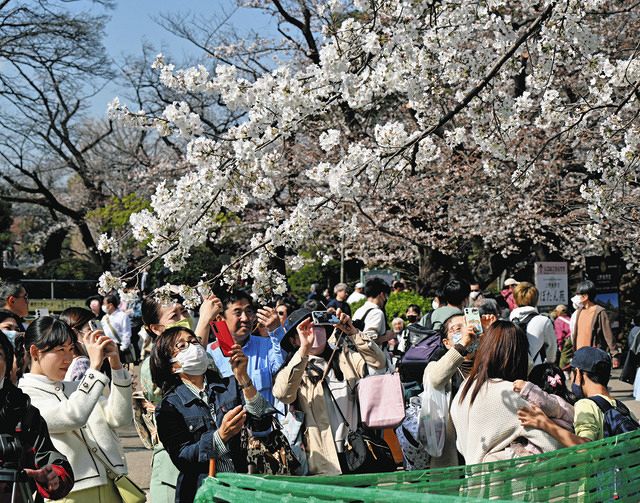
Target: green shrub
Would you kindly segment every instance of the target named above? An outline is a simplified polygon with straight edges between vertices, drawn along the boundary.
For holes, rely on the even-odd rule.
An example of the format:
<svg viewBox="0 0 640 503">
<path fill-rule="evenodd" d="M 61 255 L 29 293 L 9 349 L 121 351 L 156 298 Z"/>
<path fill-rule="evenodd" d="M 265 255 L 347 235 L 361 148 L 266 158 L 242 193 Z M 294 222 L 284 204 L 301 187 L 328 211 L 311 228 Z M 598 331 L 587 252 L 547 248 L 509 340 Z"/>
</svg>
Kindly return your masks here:
<svg viewBox="0 0 640 503">
<path fill-rule="evenodd" d="M 405 314 L 409 305 L 414 304 L 420 306 L 422 314 L 424 314 L 431 309 L 431 301 L 432 299 L 424 297 L 412 291 L 402 291 L 404 292 L 391 293 L 385 307 L 385 311 L 389 325 L 391 325 L 392 318 L 399 317 L 405 319 Z"/>
<path fill-rule="evenodd" d="M 427 311 L 431 310 L 431 303 L 432 299 L 420 296 L 419 294 L 409 291 L 403 291 L 405 292 L 391 293 L 385 307 L 385 312 L 389 326 L 391 326 L 391 321 L 396 317 L 400 317 L 406 320 L 405 315 L 407 309 L 409 305 L 414 304 L 419 305 L 423 316 Z M 361 301 L 350 304 L 352 314 L 365 303 L 366 299 L 359 300 Z"/>
</svg>

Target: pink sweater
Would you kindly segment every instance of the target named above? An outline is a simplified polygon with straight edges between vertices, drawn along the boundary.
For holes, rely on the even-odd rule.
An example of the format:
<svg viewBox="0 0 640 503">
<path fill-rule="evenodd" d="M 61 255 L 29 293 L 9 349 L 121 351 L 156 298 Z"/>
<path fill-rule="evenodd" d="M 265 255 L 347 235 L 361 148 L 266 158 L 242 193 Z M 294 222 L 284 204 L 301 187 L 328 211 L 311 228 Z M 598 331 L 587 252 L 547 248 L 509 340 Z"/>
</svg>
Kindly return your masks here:
<svg viewBox="0 0 640 503">
<path fill-rule="evenodd" d="M 536 405 L 542 409 L 545 414 L 557 424 L 565 429 L 573 432 L 574 407 L 560 397 L 552 394 L 548 394 L 536 385 L 530 382 L 526 382 L 519 394 L 530 403 Z"/>
</svg>

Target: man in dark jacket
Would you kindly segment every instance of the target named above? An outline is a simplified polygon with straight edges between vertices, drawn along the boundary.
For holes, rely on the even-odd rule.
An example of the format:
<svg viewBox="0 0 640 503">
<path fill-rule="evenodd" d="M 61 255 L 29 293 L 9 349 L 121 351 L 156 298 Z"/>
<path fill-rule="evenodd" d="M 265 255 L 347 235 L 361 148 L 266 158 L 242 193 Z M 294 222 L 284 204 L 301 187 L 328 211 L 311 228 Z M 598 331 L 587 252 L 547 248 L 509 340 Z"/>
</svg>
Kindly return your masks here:
<svg viewBox="0 0 640 503">
<path fill-rule="evenodd" d="M 30 493 L 38 491 L 40 501 L 44 498 L 56 500 L 65 497 L 73 488 L 74 478 L 72 469 L 65 456 L 56 451 L 49 436 L 47 425 L 37 409 L 30 404 L 29 397 L 11 382 L 10 375 L 13 364 L 13 347 L 5 335 L 0 331 L 0 433 L 3 439 L 13 443 L 17 440 L 22 448 L 21 459 L 2 459 L 3 470 L 7 471 L 9 467 L 22 468 L 28 478 L 24 481 L 30 485 Z M 12 491 L 12 483 L 0 482 L 0 495 Z"/>
</svg>

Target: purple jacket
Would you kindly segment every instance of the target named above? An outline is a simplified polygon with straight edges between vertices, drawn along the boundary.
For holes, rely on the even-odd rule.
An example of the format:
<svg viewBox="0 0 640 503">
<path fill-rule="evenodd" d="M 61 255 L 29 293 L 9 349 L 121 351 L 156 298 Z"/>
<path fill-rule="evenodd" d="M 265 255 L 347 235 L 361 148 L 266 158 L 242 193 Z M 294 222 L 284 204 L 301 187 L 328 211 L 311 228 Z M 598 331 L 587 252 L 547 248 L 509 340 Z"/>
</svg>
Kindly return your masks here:
<svg viewBox="0 0 640 503">
<path fill-rule="evenodd" d="M 573 432 L 574 407 L 559 396 L 547 393 L 531 382 L 527 382 L 519 394 L 530 403 L 536 405 L 542 409 L 545 414 L 561 427 Z"/>
</svg>

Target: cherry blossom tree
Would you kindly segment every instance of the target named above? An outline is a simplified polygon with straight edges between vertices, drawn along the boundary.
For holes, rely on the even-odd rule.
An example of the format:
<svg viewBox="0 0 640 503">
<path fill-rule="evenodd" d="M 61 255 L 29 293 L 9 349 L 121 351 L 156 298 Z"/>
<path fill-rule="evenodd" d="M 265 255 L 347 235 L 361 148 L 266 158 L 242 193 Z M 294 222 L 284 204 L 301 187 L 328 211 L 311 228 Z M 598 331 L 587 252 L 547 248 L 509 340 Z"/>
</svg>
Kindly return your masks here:
<svg viewBox="0 0 640 503">
<path fill-rule="evenodd" d="M 549 0 L 530 3 L 495 1 L 356 1 L 259 3 L 298 32 L 285 32 L 282 44 L 290 50 L 275 68 L 251 73 L 229 57 L 210 71 L 201 65 L 179 70 L 160 54 L 152 64 L 166 88 L 195 95 L 214 96 L 240 119 L 225 131 L 212 135 L 186 100 L 170 103 L 161 114 L 151 114 L 115 99 L 110 107 L 110 117 L 186 142 L 185 157 L 191 168 L 176 182 L 160 181 L 152 198 L 152 209 L 130 217 L 134 237 L 148 243 L 149 260 L 162 259 L 171 270 L 186 267 L 190 249 L 216 237 L 220 230 L 215 217 L 223 210 L 246 215 L 260 207 L 262 219 L 238 257 L 222 274 L 227 283 L 251 277 L 255 293 L 265 297 L 285 291 L 285 278 L 272 264 L 285 253 L 289 266 L 300 266 L 298 251 L 317 243 L 319 234 L 334 243 L 344 240 L 363 257 L 384 261 L 413 260 L 436 253 L 455 263 L 473 247 L 477 252 L 507 259 L 538 249 L 578 262 L 587 252 L 618 251 L 631 269 L 640 267 L 640 253 L 633 244 L 638 239 L 638 129 L 640 70 L 637 41 L 640 6 L 631 1 L 595 0 Z M 104 290 L 120 286 L 122 280 L 109 272 L 99 282 Z M 106 250 L 115 243 L 105 235 L 100 244 Z"/>
</svg>

